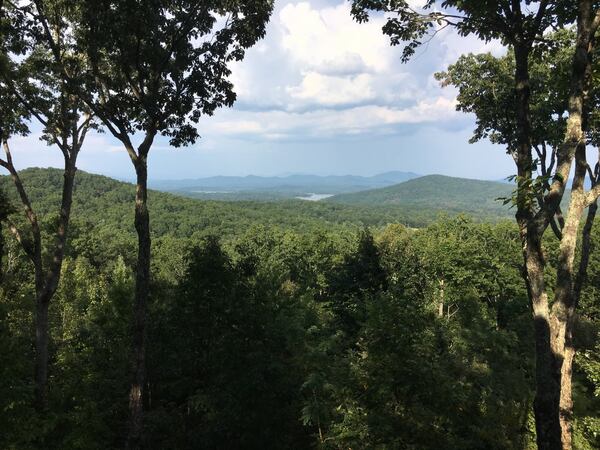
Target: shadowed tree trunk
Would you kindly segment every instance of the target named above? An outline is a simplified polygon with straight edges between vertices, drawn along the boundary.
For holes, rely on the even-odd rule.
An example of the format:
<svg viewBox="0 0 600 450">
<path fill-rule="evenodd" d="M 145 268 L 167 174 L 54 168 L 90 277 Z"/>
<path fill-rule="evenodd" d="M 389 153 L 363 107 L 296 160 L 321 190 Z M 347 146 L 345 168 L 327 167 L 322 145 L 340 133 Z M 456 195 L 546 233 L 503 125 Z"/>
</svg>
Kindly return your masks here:
<svg viewBox="0 0 600 450">
<path fill-rule="evenodd" d="M 37 289 L 36 298 L 36 367 L 35 371 L 36 391 L 36 399 L 40 410 L 47 407 L 48 361 L 48 343 L 49 339 L 48 318 L 49 305 L 58 287 L 67 239 L 76 170 L 75 166 L 77 153 L 65 160 L 64 179 L 58 229 L 56 235 L 56 240 L 53 255 L 42 285 Z"/>
<path fill-rule="evenodd" d="M 149 214 L 147 206 L 147 167 L 145 156 L 135 164 L 137 179 L 135 206 L 135 226 L 138 236 L 138 257 L 137 262 L 134 313 L 133 344 L 133 378 L 130 390 L 129 404 L 130 410 L 130 429 L 128 439 L 128 448 L 141 448 L 141 443 L 143 420 L 143 392 L 145 381 L 146 324 L 146 312 L 150 289 L 150 271 L 151 241 L 149 223 Z"/>
<path fill-rule="evenodd" d="M 515 62 L 515 77 L 517 133 L 517 145 L 515 159 L 517 166 L 517 207 L 516 218 L 520 232 L 524 262 L 524 273 L 533 313 L 536 355 L 536 393 L 534 403 L 537 443 L 539 449 L 559 449 L 561 445 L 561 437 L 558 410 L 560 384 L 556 374 L 556 363 L 550 342 L 550 328 L 548 300 L 544 276 L 544 268 L 545 264 L 542 245 L 543 230 L 538 227 L 535 221 L 529 182 L 532 177 L 533 164 L 532 157 L 530 106 L 530 79 L 528 66 L 531 48 L 530 43 L 516 42 L 514 46 Z"/>
<path fill-rule="evenodd" d="M 147 305 L 150 294 L 150 278 L 151 244 L 149 211 L 147 205 L 147 159 L 156 131 L 151 129 L 136 152 L 126 138 L 125 143 L 136 172 L 135 226 L 138 237 L 138 251 L 133 319 L 132 379 L 130 388 L 129 401 L 130 419 L 127 441 L 127 449 L 138 449 L 143 447 L 144 390 L 146 373 L 145 365 L 146 347 L 146 323 Z"/>
</svg>

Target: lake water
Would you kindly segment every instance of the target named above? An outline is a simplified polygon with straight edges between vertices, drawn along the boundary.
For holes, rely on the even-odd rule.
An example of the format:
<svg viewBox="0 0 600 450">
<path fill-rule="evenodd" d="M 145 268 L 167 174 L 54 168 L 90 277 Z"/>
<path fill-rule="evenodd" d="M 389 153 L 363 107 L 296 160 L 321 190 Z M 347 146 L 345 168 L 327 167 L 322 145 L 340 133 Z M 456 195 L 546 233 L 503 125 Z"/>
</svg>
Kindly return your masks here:
<svg viewBox="0 0 600 450">
<path fill-rule="evenodd" d="M 310 193 L 309 195 L 296 197 L 298 199 L 310 201 L 317 201 L 328 198 L 333 196 L 335 194 L 320 194 Z"/>
</svg>

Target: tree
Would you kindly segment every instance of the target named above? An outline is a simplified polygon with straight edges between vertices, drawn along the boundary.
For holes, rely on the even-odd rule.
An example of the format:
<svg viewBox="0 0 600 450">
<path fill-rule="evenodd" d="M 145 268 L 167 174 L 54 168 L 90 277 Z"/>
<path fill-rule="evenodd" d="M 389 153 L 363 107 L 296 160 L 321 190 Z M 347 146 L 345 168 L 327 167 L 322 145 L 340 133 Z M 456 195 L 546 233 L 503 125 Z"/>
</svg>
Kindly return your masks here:
<svg viewBox="0 0 600 450">
<path fill-rule="evenodd" d="M 531 118 L 533 124 L 531 137 L 532 148 L 537 157 L 532 161 L 539 174 L 532 180 L 531 194 L 535 197 L 529 199 L 538 211 L 548 207 L 548 200 L 543 196 L 550 191 L 558 154 L 567 124 L 565 112 L 568 108 L 569 71 L 573 52 L 573 33 L 564 30 L 549 37 L 552 41 L 551 48 L 535 55 L 530 64 L 532 87 L 532 99 Z M 443 84 L 450 84 L 459 88 L 458 108 L 466 112 L 474 112 L 477 117 L 477 126 L 472 142 L 487 137 L 493 142 L 505 145 L 510 153 L 516 142 L 514 132 L 515 116 L 507 113 L 506 105 L 514 99 L 514 92 L 510 87 L 513 83 L 514 58 L 510 54 L 502 58 L 495 58 L 490 55 L 464 56 L 445 73 L 438 75 Z M 583 208 L 574 211 L 571 205 L 565 222 L 560 204 L 549 224 L 561 244 L 560 261 L 557 269 L 558 285 L 555 291 L 555 298 L 558 302 L 553 308 L 557 321 L 565 313 L 566 324 L 553 324 L 556 331 L 565 326 L 565 344 L 556 342 L 551 345 L 558 348 L 565 345 L 560 390 L 562 415 L 572 415 L 572 408 L 570 380 L 574 350 L 572 343 L 573 324 L 575 307 L 579 302 L 591 252 L 591 229 L 598 205 L 595 199 L 590 205 L 582 234 L 581 255 L 576 269 L 574 264 L 575 249 L 567 250 L 569 240 L 576 239 Z M 597 148 L 596 127 L 592 117 L 584 129 L 586 142 Z M 587 108 L 594 109 L 597 102 L 597 90 L 592 87 L 587 94 Z M 597 184 L 598 171 L 587 167 L 592 187 Z M 580 201 L 576 186 L 584 180 L 574 181 L 571 203 Z M 570 426 L 563 420 L 563 439 L 571 433 Z M 577 227 L 572 223 L 577 216 Z"/>
<path fill-rule="evenodd" d="M 216 237 L 211 236 L 182 250 L 186 266 L 173 295 L 162 295 L 150 307 L 149 339 L 154 343 L 148 347 L 148 388 L 152 394 L 152 407 L 146 413 L 145 420 L 151 448 L 307 448 L 306 435 L 298 419 L 298 393 L 304 364 L 300 358 L 304 342 L 304 307 L 288 284 L 282 283 L 284 272 L 280 247 L 283 243 L 279 236 L 249 233 L 238 242 L 237 262 L 224 251 Z M 153 291 L 172 285 L 173 276 L 154 280 Z M 162 257 L 174 262 L 179 255 L 162 253 Z M 154 253 L 153 263 L 159 258 L 158 248 Z"/>
<path fill-rule="evenodd" d="M 353 342 L 362 323 L 365 319 L 368 295 L 387 290 L 387 279 L 380 262 L 380 256 L 372 235 L 368 230 L 363 230 L 359 236 L 356 250 L 352 253 L 347 255 L 338 269 L 331 274 L 328 287 L 325 296 L 336 319 L 336 328 L 346 334 L 349 341 Z"/>
<path fill-rule="evenodd" d="M 39 411 L 43 411 L 47 405 L 48 359 L 48 313 L 49 305 L 58 287 L 68 234 L 76 170 L 77 158 L 82 147 L 88 130 L 95 127 L 91 113 L 71 89 L 71 84 L 81 74 L 77 56 L 74 52 L 73 41 L 68 38 L 68 28 L 62 17 L 69 10 L 69 4 L 61 1 L 49 2 L 22 2 L 16 5 L 9 1 L 0 7 L 0 94 L 4 103 L 0 117 L 0 138 L 6 157 L 0 160 L 0 165 L 8 171 L 12 179 L 28 223 L 26 233 L 15 224 L 10 224 L 9 229 L 18 241 L 34 266 L 36 299 L 35 334 L 36 361 L 35 376 L 36 402 Z M 13 162 L 9 141 L 13 135 L 25 135 L 29 133 L 28 120 L 34 117 L 43 129 L 42 139 L 49 145 L 56 145 L 63 155 L 64 163 L 62 191 L 53 243 L 45 248 L 40 224 L 25 187 Z M 68 74 L 57 67 L 59 62 L 68 66 Z M 44 255 L 45 249 L 51 254 L 48 259 Z"/>
<path fill-rule="evenodd" d="M 403 60 L 407 60 L 424 40 L 446 27 L 455 27 L 460 35 L 473 34 L 484 40 L 499 39 L 510 48 L 514 57 L 513 88 L 514 108 L 510 109 L 515 130 L 508 150 L 517 166 L 516 218 L 520 231 L 524 264 L 524 276 L 528 289 L 536 332 L 536 387 L 535 411 L 538 446 L 543 449 L 570 448 L 572 429 L 571 373 L 573 356 L 572 335 L 579 276 L 573 266 L 579 225 L 583 210 L 594 204 L 600 192 L 598 185 L 588 192 L 584 192 L 584 179 L 589 168 L 585 154 L 589 93 L 596 32 L 600 23 L 600 10 L 591 0 L 569 1 L 442 1 L 428 0 L 423 10 L 414 10 L 406 1 L 370 0 L 354 0 L 352 13 L 360 21 L 368 20 L 370 10 L 386 11 L 390 15 L 383 30 L 391 39 L 393 45 L 405 42 Z M 533 145 L 536 140 L 532 125 L 530 65 L 533 53 L 546 51 L 545 29 L 565 26 L 575 20 L 577 24 L 575 52 L 571 61 L 567 103 L 568 117 L 564 134 L 556 149 L 554 172 L 546 175 L 547 184 L 535 182 Z M 574 161 L 575 169 L 567 217 L 560 232 L 561 246 L 557 275 L 559 279 L 554 304 L 550 307 L 544 276 L 545 263 L 541 237 L 557 216 L 560 225 L 560 206 Z M 592 173 L 594 181 L 598 174 Z M 593 213 L 588 219 L 593 222 Z M 502 108 L 494 102 L 495 108 Z"/>
<path fill-rule="evenodd" d="M 112 135 L 122 143 L 134 167 L 136 174 L 135 225 L 138 236 L 138 250 L 134 314 L 133 377 L 130 394 L 131 419 L 128 446 L 138 448 L 142 441 L 143 393 L 145 378 L 146 312 L 150 289 L 150 221 L 148 208 L 147 173 L 149 152 L 156 137 L 161 134 L 175 147 L 192 144 L 199 136 L 195 125 L 202 115 L 211 115 L 219 107 L 232 105 L 235 99 L 233 87 L 227 78 L 230 73 L 228 63 L 243 58 L 245 50 L 263 36 L 272 8 L 272 1 L 231 2 L 186 0 L 170 1 L 154 0 L 150 2 L 105 0 L 79 2 L 79 15 L 74 27 L 79 49 L 84 52 L 88 69 L 86 82 L 77 91 Z"/>
<path fill-rule="evenodd" d="M 2 261 L 4 253 L 4 236 L 2 230 L 3 224 L 7 219 L 9 215 L 12 211 L 12 206 L 3 190 L 0 189 L 0 283 L 2 280 L 3 274 L 3 270 Z"/>
</svg>

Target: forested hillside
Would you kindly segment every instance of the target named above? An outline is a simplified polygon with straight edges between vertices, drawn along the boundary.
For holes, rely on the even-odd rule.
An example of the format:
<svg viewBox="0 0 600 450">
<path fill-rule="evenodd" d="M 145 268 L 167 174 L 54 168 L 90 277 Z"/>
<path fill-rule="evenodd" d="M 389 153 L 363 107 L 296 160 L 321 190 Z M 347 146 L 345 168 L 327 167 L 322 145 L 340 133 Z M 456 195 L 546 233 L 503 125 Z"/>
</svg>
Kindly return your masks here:
<svg viewBox="0 0 600 450">
<path fill-rule="evenodd" d="M 357 210 L 303 203 L 263 205 L 201 202 L 152 191 L 150 198 L 154 223 L 152 295 L 149 307 L 146 448 L 241 449 L 319 448 L 528 449 L 534 442 L 531 408 L 534 386 L 533 334 L 525 289 L 521 278 L 518 233 L 511 223 L 479 224 L 464 218 L 443 220 L 417 230 L 396 223 L 367 229 L 358 221 L 348 220 Z M 52 415 L 37 415 L 32 409 L 30 325 L 34 308 L 31 266 L 12 238 L 5 241 L 0 309 L 1 384 L 0 448 L 93 449 L 122 447 L 127 424 L 127 396 L 132 312 L 129 300 L 134 290 L 135 232 L 130 225 L 132 186 L 82 172 L 77 175 L 72 235 L 57 296 L 50 310 L 51 349 L 49 399 Z M 594 448 L 598 443 L 598 347 L 600 259 L 595 254 L 582 300 L 576 380 L 576 448 Z M 51 210 L 60 172 L 35 169 L 23 174 L 38 210 Z M 548 240 L 549 262 L 553 264 L 556 244 Z M 43 214 L 43 223 L 49 226 L 54 218 Z"/>
<path fill-rule="evenodd" d="M 464 213 L 489 218 L 500 217 L 507 218 L 515 214 L 503 203 L 502 199 L 510 198 L 515 188 L 512 184 L 451 177 L 439 175 L 429 175 L 410 180 L 393 186 L 377 189 L 338 195 L 326 199 L 327 202 L 355 205 L 374 205 L 391 207 L 418 208 L 435 211 L 444 211 L 450 213 Z"/>
<path fill-rule="evenodd" d="M 381 226 L 395 221 L 410 227 L 421 227 L 431 223 L 444 214 L 455 215 L 461 212 L 471 211 L 471 216 L 476 220 L 500 220 L 504 215 L 492 213 L 484 208 L 479 210 L 471 205 L 469 210 L 457 208 L 446 213 L 441 207 L 430 207 L 413 202 L 408 205 L 375 205 L 361 204 L 351 205 L 291 200 L 276 202 L 233 202 L 201 201 L 155 191 L 149 196 L 153 206 L 152 230 L 154 235 L 195 236 L 213 233 L 232 235 L 255 223 L 279 225 L 283 228 L 308 229 L 328 224 L 349 224 L 371 226 Z M 74 215 L 76 219 L 95 229 L 102 234 L 104 229 L 108 233 L 132 229 L 132 217 L 131 204 L 136 189 L 133 185 L 79 170 L 75 183 Z M 60 203 L 60 188 L 62 181 L 62 172 L 57 169 L 27 169 L 22 172 L 21 176 L 33 202 L 43 212 L 53 211 Z M 15 201 L 17 197 L 9 177 L 0 175 L 0 184 Z"/>
</svg>

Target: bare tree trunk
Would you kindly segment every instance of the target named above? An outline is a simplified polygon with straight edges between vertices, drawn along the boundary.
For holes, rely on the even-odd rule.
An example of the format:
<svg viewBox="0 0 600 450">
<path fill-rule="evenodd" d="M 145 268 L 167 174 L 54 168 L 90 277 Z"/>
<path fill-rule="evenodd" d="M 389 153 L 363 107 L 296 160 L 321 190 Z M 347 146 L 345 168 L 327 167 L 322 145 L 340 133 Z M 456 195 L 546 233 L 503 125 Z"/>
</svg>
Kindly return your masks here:
<svg viewBox="0 0 600 450">
<path fill-rule="evenodd" d="M 583 180 L 585 176 L 585 170 L 579 160 L 576 169 L 568 215 L 562 235 L 557 273 L 557 285 L 555 293 L 555 302 L 552 309 L 551 323 L 553 352 L 559 360 L 560 380 L 560 393 L 559 416 L 561 426 L 562 444 L 563 449 L 570 449 L 572 445 L 572 366 L 575 350 L 573 343 L 573 330 L 576 302 L 574 288 L 575 275 L 574 270 L 574 260 L 579 229 L 579 226 L 585 205 L 585 198 L 583 190 Z M 583 143 L 577 151 L 585 153 L 585 147 Z"/>
<path fill-rule="evenodd" d="M 47 407 L 47 391 L 48 369 L 48 310 L 49 304 L 46 299 L 38 298 L 36 302 L 35 329 L 35 395 L 36 409 L 40 412 L 44 411 Z"/>
<path fill-rule="evenodd" d="M 575 273 L 574 263 L 580 223 L 584 211 L 587 206 L 584 182 L 587 172 L 585 127 L 586 129 L 586 101 L 591 78 L 592 58 L 595 31 L 598 19 L 594 17 L 592 0 L 582 0 L 579 4 L 577 43 L 573 60 L 573 67 L 569 105 L 569 113 L 563 153 L 575 158 L 575 167 L 568 213 L 560 242 L 555 301 L 552 310 L 552 347 L 559 363 L 560 385 L 559 414 L 563 449 L 568 450 L 572 448 L 572 419 L 573 413 L 572 390 L 572 369 L 575 350 L 573 343 L 573 331 L 576 308 L 581 290 L 582 279 L 585 275 L 589 258 L 589 237 L 584 236 L 584 247 L 578 273 Z M 590 228 L 595 214 L 595 209 L 590 209 L 586 226 Z"/>
<path fill-rule="evenodd" d="M 135 226 L 138 236 L 138 254 L 136 276 L 135 303 L 134 308 L 133 349 L 133 379 L 130 391 L 129 401 L 130 415 L 130 424 L 127 447 L 131 449 L 142 448 L 143 424 L 143 392 L 145 380 L 146 325 L 146 311 L 150 288 L 150 261 L 151 243 L 149 223 L 149 214 L 147 206 L 147 164 L 146 157 L 142 156 L 135 163 L 137 178 L 135 209 Z"/>
<path fill-rule="evenodd" d="M 540 450 L 556 450 L 561 448 L 560 427 L 558 413 L 560 385 L 556 368 L 556 360 L 551 347 L 551 336 L 548 301 L 544 277 L 545 263 L 541 239 L 544 231 L 535 221 L 532 206 L 532 194 L 529 182 L 532 177 L 533 164 L 531 152 L 530 91 L 529 68 L 530 43 L 516 42 L 514 48 L 516 68 L 515 73 L 515 81 L 518 142 L 516 152 L 518 175 L 517 208 L 516 219 L 519 226 L 524 262 L 524 273 L 533 313 L 536 357 L 536 393 L 534 401 L 534 410 L 536 426 L 537 445 Z"/>
<path fill-rule="evenodd" d="M 529 237 L 526 250 L 526 257 L 527 275 L 534 319 L 534 324 L 536 359 L 536 392 L 534 400 L 534 410 L 536 429 L 537 445 L 540 450 L 555 450 L 561 448 L 561 432 L 559 416 L 560 381 L 557 360 L 551 344 L 552 327 L 549 314 L 548 301 L 543 272 L 544 266 L 541 242 L 535 237 Z"/>
<path fill-rule="evenodd" d="M 587 276 L 587 269 L 589 264 L 589 260 L 591 252 L 591 244 L 592 238 L 591 233 L 598 208 L 598 203 L 597 200 L 590 205 L 582 234 L 581 257 L 577 276 L 573 290 L 574 292 L 574 298 L 577 305 L 581 296 L 582 289 Z"/>
<path fill-rule="evenodd" d="M 444 283 L 444 279 L 439 280 L 439 290 L 440 288 L 439 294 L 438 315 L 439 318 L 443 318 L 444 314 L 444 300 L 445 292 Z"/>
<path fill-rule="evenodd" d="M 598 206 L 597 201 L 590 205 L 582 236 L 582 248 L 578 271 L 571 294 L 571 300 L 572 306 L 568 311 L 567 321 L 565 327 L 565 340 L 563 356 L 563 362 L 561 370 L 561 380 L 560 413 L 563 449 L 570 449 L 572 446 L 572 422 L 573 412 L 572 389 L 572 376 L 573 362 L 576 350 L 573 344 L 573 335 L 575 320 L 575 311 L 580 298 L 584 282 L 587 275 L 587 271 L 591 249 L 591 232 Z"/>
<path fill-rule="evenodd" d="M 565 346 L 562 357 L 563 357 L 561 369 L 561 385 L 560 402 L 559 406 L 560 410 L 560 417 L 562 448 L 565 450 L 570 450 L 572 447 L 572 438 L 573 426 L 572 428 L 573 414 L 572 387 L 572 370 L 575 353 L 575 349 L 572 343 L 572 329 L 568 329 L 565 338 Z"/>
<path fill-rule="evenodd" d="M 78 149 L 74 149 L 73 156 L 65 159 L 64 179 L 58 228 L 56 234 L 54 252 L 46 274 L 42 276 L 43 272 L 41 257 L 36 264 L 36 285 L 35 348 L 36 352 L 35 369 L 35 389 L 36 407 L 40 412 L 47 409 L 48 401 L 48 376 L 49 314 L 49 305 L 57 289 L 59 284 L 67 237 L 71 210 L 76 170 L 76 160 Z"/>
</svg>

